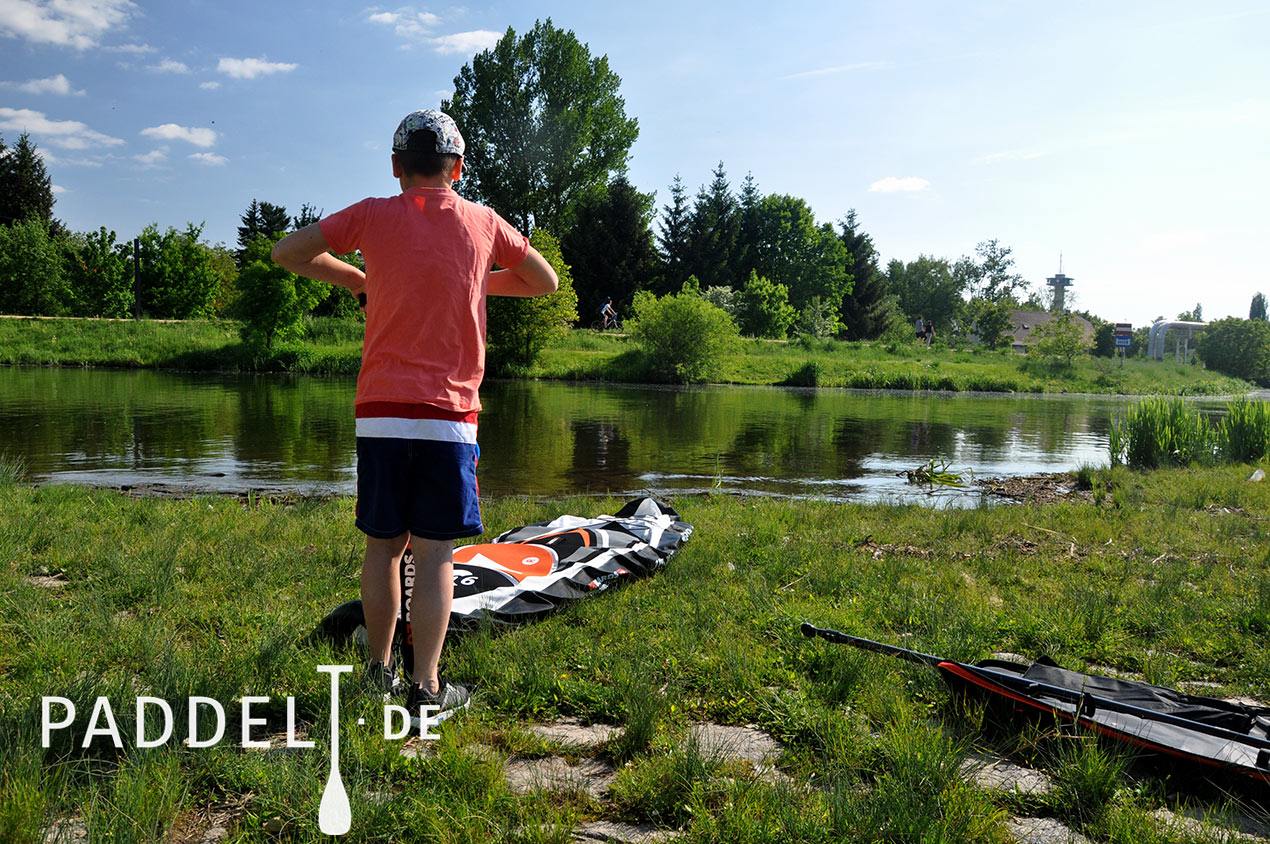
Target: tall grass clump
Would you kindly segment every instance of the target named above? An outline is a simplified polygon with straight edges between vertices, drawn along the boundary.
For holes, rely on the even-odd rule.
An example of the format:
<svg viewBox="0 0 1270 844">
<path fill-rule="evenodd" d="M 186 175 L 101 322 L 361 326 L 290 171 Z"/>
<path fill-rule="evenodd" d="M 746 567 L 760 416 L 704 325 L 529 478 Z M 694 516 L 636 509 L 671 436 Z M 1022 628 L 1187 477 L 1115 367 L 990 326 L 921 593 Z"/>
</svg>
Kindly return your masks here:
<svg viewBox="0 0 1270 844">
<path fill-rule="evenodd" d="M 1168 466 L 1185 466 L 1198 462 L 1207 462 L 1213 457 L 1215 441 L 1213 428 L 1197 410 L 1180 398 L 1150 397 L 1131 407 L 1123 420 L 1113 422 L 1109 439 L 1111 465 L 1125 465 L 1137 469 L 1150 469 Z"/>
<path fill-rule="evenodd" d="M 1217 453 L 1225 462 L 1244 463 L 1260 461 L 1270 455 L 1270 405 L 1263 401 L 1253 401 L 1241 396 L 1229 404 L 1224 418 L 1218 423 L 1216 431 Z"/>
</svg>

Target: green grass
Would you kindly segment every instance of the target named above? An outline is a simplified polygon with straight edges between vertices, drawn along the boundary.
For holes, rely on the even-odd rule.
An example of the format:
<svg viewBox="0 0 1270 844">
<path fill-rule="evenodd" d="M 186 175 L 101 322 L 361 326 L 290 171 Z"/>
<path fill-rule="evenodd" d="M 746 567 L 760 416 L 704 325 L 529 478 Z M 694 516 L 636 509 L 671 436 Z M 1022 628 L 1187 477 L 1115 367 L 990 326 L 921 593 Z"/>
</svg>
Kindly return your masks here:
<svg viewBox="0 0 1270 844">
<path fill-rule="evenodd" d="M 724 360 L 719 380 L 724 383 L 881 389 L 1049 393 L 1209 395 L 1242 394 L 1252 389 L 1252 385 L 1193 366 L 1143 360 L 1115 361 L 1084 356 L 1070 367 L 1050 364 L 1009 352 L 947 348 L 941 344 L 929 350 L 915 344 L 815 340 L 783 342 L 744 340 L 740 351 Z M 298 340 L 277 343 L 270 352 L 255 351 L 238 340 L 237 323 L 228 321 L 174 322 L 47 319 L 0 319 L 0 364 L 161 368 L 198 371 L 283 371 L 334 374 L 356 373 L 360 365 L 361 322 L 328 319 L 309 320 Z M 652 381 L 641 353 L 625 335 L 574 329 L 561 344 L 546 349 L 534 365 L 511 373 L 516 377 L 637 383 Z"/>
<path fill-rule="evenodd" d="M 969 662 L 999 651 L 1051 656 L 1069 668 L 1101 666 L 1176 683 L 1216 683 L 1203 693 L 1270 697 L 1270 653 L 1262 646 L 1270 621 L 1270 484 L 1250 484 L 1245 466 L 1137 474 L 1123 469 L 1084 471 L 1098 502 L 953 510 L 705 497 L 673 502 L 697 531 L 663 573 L 516 630 L 478 630 L 451 641 L 443 670 L 476 690 L 472 714 L 447 724 L 435 754 L 407 760 L 376 729 L 377 703 L 352 696 L 342 709 L 342 770 L 354 807 L 353 841 L 566 841 L 573 826 L 598 817 L 683 828 L 687 842 L 1008 841 L 1003 817 L 1021 808 L 1018 799 L 981 792 L 956 773 L 967 751 L 1002 746 L 928 669 L 803 638 L 797 628 L 803 620 Z M 104 490 L 22 484 L 0 479 L 0 841 L 41 841 L 54 820 L 79 819 L 103 840 L 163 842 L 225 811 L 233 842 L 318 841 L 317 808 L 326 769 L 328 679 L 315 665 L 361 661 L 357 652 L 311 643 L 307 634 L 328 609 L 356 595 L 361 546 L 350 499 L 279 501 L 215 498 L 134 500 Z M 1061 735 L 1016 741 L 1007 751 L 1054 776 L 1055 794 L 1023 808 L 1061 818 L 1097 841 L 1176 842 L 1200 839 L 1150 820 L 1175 790 L 1204 798 L 1215 813 L 1229 806 L 1220 792 L 1197 785 L 1184 770 L 1140 773 L 1102 745 Z M 179 737 L 190 694 L 231 702 L 246 694 L 271 694 L 269 733 L 283 730 L 284 696 L 295 695 L 302 732 L 318 751 L 243 751 L 234 740 L 209 749 L 133 747 L 131 706 L 140 693 L 173 701 Z M 610 801 L 512 793 L 482 745 L 533 756 L 547 751 L 519 728 L 561 715 L 627 726 L 629 733 L 599 752 L 619 766 Z M 706 756 L 688 740 L 687 726 L 698 720 L 758 725 L 784 743 L 780 783 Z M 126 743 L 120 751 L 100 741 L 85 750 L 62 730 L 47 753 L 39 745 L 40 695 L 61 694 L 78 703 L 80 736 L 97 695 L 111 699 Z M 566 513 L 611 512 L 620 502 L 588 498 L 543 502 L 510 497 L 485 503 L 485 521 L 493 531 Z"/>
</svg>

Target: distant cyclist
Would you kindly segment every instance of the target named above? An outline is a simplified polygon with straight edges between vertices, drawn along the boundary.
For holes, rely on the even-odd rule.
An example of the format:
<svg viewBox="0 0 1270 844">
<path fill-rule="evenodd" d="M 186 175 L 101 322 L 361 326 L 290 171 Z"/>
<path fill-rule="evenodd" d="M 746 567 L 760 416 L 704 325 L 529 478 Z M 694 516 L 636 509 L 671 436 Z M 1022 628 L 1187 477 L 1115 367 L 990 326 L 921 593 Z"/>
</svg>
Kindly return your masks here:
<svg viewBox="0 0 1270 844">
<path fill-rule="evenodd" d="M 616 328 L 618 324 L 618 318 L 617 313 L 612 306 L 611 297 L 606 297 L 599 311 L 601 330 L 606 330 L 610 328 Z"/>
</svg>

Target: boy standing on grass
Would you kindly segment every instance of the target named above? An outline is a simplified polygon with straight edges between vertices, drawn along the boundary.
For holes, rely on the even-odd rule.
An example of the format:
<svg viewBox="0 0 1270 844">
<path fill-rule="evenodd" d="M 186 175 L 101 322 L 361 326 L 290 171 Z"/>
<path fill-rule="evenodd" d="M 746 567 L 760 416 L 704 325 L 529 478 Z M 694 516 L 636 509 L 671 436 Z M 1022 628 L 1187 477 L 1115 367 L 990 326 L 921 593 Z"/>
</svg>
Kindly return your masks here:
<svg viewBox="0 0 1270 844">
<path fill-rule="evenodd" d="M 355 405 L 357 444 L 357 527 L 368 536 L 360 586 L 370 648 L 366 677 L 372 688 L 393 692 L 399 674 L 391 662 L 391 645 L 401 598 L 399 565 L 409 542 L 418 568 L 410 613 L 414 645 L 413 683 L 407 701 L 415 728 L 420 705 L 439 706 L 438 720 L 469 704 L 468 690 L 442 679 L 437 672 L 453 599 L 452 540 L 482 533 L 476 477 L 478 392 L 485 361 L 486 295 L 531 297 L 556 291 L 556 272 L 523 236 L 492 210 L 461 198 L 451 187 L 461 176 L 465 144 L 453 119 L 440 111 L 424 110 L 406 115 L 393 136 L 392 171 L 403 192 L 391 198 L 368 198 L 287 236 L 273 247 L 273 260 L 293 273 L 347 288 L 354 297 L 365 294 L 366 328 Z M 365 261 L 365 273 L 333 256 L 360 250 Z"/>
</svg>

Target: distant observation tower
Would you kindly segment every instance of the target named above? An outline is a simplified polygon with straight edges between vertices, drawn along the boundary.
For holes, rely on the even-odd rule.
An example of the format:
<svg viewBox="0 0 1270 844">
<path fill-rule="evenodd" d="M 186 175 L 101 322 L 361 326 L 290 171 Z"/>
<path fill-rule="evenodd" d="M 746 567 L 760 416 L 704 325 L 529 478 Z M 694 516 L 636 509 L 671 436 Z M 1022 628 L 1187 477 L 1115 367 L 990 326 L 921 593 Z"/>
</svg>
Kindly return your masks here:
<svg viewBox="0 0 1270 844">
<path fill-rule="evenodd" d="M 1074 283 L 1074 280 L 1064 275 L 1061 270 L 1062 266 L 1062 261 L 1060 255 L 1060 271 L 1053 277 L 1047 279 L 1047 284 L 1054 289 L 1051 309 L 1052 313 L 1061 314 L 1065 312 L 1065 292 L 1066 288 Z"/>
</svg>

